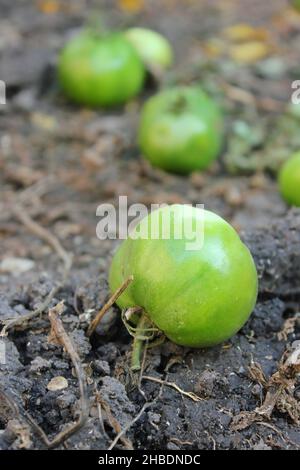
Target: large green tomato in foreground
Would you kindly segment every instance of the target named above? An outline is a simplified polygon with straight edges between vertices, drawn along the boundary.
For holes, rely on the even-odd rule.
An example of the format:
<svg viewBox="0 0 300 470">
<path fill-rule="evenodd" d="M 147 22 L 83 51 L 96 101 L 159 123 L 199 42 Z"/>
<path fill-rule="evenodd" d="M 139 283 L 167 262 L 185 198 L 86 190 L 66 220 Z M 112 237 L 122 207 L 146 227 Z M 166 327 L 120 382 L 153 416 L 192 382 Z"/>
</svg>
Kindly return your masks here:
<svg viewBox="0 0 300 470">
<path fill-rule="evenodd" d="M 115 291 L 129 275 L 134 275 L 134 280 L 117 302 L 121 309 L 136 306 L 142 307 L 150 319 L 170 339 L 177 344 L 192 347 L 205 347 L 217 344 L 227 339 L 237 332 L 247 320 L 255 305 L 257 296 L 257 273 L 253 259 L 247 247 L 243 244 L 235 230 L 222 218 L 211 212 L 183 205 L 172 205 L 153 212 L 139 223 L 134 232 L 134 238 L 129 238 L 121 244 L 112 261 L 109 280 L 111 291 Z M 188 245 L 190 236 L 176 237 L 176 230 L 182 223 L 184 227 L 195 226 L 203 221 L 204 246 L 193 249 Z M 155 239 L 145 238 L 153 229 L 159 227 L 160 238 Z M 162 235 L 167 233 L 169 225 L 171 238 L 162 240 Z"/>
<path fill-rule="evenodd" d="M 173 59 L 173 53 L 171 45 L 165 37 L 155 31 L 144 28 L 135 27 L 127 30 L 125 34 L 128 39 L 137 51 L 144 63 L 152 68 L 158 68 L 163 70 L 168 68 L 172 65 Z"/>
<path fill-rule="evenodd" d="M 283 166 L 280 171 L 279 176 L 279 184 L 281 193 L 283 197 L 288 204 L 300 207 L 300 151 L 291 157 Z"/>
<path fill-rule="evenodd" d="M 93 32 L 84 32 L 73 39 L 65 46 L 60 55 L 58 66 L 58 77 L 65 94 L 72 100 L 81 104 L 93 107 L 104 106 L 104 107 L 122 104 L 137 94 L 142 89 L 145 73 L 145 68 L 135 49 L 123 35 L 117 33 L 102 37 Z"/>
<path fill-rule="evenodd" d="M 172 172 L 186 174 L 193 171 L 207 168 L 216 158 L 220 154 L 223 138 L 223 121 L 220 111 L 214 101 L 205 94 L 199 87 L 176 87 L 159 93 L 148 100 L 142 112 L 139 134 L 139 145 L 145 157 L 155 166 Z"/>
</svg>

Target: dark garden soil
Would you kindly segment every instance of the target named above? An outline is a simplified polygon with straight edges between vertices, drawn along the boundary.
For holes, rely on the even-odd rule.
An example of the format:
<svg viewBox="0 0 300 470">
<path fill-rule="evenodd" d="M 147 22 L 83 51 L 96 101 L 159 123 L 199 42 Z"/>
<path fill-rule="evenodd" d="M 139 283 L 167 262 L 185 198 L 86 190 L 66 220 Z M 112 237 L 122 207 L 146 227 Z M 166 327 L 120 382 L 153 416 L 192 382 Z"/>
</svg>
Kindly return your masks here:
<svg viewBox="0 0 300 470">
<path fill-rule="evenodd" d="M 300 17 L 282 0 L 264 2 L 255 0 L 195 1 L 157 0 L 148 1 L 135 12 L 129 9 L 143 2 L 91 1 L 16 1 L 0 0 L 0 79 L 7 83 L 7 106 L 0 106 L 0 319 L 8 334 L 0 339 L 0 347 L 6 350 L 6 364 L 0 364 L 0 449 L 45 448 L 45 444 L 27 415 L 32 417 L 51 439 L 84 413 L 84 400 L 88 401 L 89 415 L 84 426 L 57 446 L 68 449 L 106 449 L 113 445 L 120 448 L 151 449 L 295 449 L 300 447 L 300 391 L 298 350 L 300 337 L 300 210 L 288 210 L 278 193 L 274 175 L 281 162 L 300 145 L 300 111 L 290 105 L 291 82 L 300 77 Z M 207 350 L 184 349 L 168 342 L 147 351 L 142 380 L 131 376 L 129 366 L 131 339 L 120 319 L 120 311 L 114 306 L 103 319 L 91 342 L 85 334 L 90 321 L 109 296 L 107 276 L 112 255 L 119 242 L 115 240 L 99 241 L 96 236 L 96 207 L 103 202 L 118 204 L 118 195 L 128 195 L 128 203 L 201 203 L 229 220 L 239 231 L 254 255 L 260 278 L 259 299 L 255 310 L 245 327 L 227 343 Z M 140 108 L 145 98 L 155 91 L 158 85 L 152 80 L 142 96 L 122 109 L 107 112 L 87 110 L 70 105 L 60 94 L 55 77 L 56 53 L 71 33 L 95 15 L 92 11 L 101 3 L 100 18 L 109 26 L 120 27 L 138 23 L 163 31 L 175 45 L 176 65 L 160 84 L 201 82 L 204 88 L 223 104 L 226 113 L 227 143 L 219 163 L 207 172 L 186 177 L 173 176 L 151 168 L 140 157 L 135 137 Z M 75 369 L 69 353 L 49 340 L 50 326 L 47 312 L 63 300 L 65 309 L 61 317 L 66 332 L 73 340 L 79 355 L 77 362 L 87 376 L 87 392 L 81 398 Z M 8 320 L 26 315 L 42 305 L 50 294 L 51 298 L 41 313 L 30 320 L 9 327 Z M 130 429 L 114 444 L 114 439 L 127 425 Z M 67 265 L 70 255 L 74 259 L 70 270 Z M 251 32 L 242 24 L 246 23 L 253 25 Z M 141 410 L 139 420 L 131 423 Z"/>
</svg>

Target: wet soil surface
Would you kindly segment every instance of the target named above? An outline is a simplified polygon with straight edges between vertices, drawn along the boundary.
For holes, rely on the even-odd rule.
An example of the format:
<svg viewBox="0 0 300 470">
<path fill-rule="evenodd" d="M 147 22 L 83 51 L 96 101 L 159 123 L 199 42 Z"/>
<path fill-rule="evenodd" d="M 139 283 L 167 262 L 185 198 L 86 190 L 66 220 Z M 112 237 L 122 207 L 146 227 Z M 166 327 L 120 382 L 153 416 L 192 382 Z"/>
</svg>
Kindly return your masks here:
<svg viewBox="0 0 300 470">
<path fill-rule="evenodd" d="M 163 31 L 175 45 L 177 59 L 175 67 L 165 79 L 165 84 L 201 82 L 208 91 L 222 101 L 226 111 L 227 145 L 219 162 L 206 173 L 182 177 L 166 174 L 147 165 L 139 153 L 136 143 L 136 128 L 142 102 L 160 86 L 151 81 L 142 96 L 124 108 L 106 112 L 88 110 L 69 105 L 60 93 L 55 76 L 56 53 L 69 36 L 89 18 L 94 2 L 12 2 L 0 0 L 0 78 L 7 84 L 7 105 L 0 107 L 0 244 L 0 320 L 3 326 L 10 318 L 20 318 L 39 307 L 53 289 L 57 288 L 45 311 L 27 323 L 19 324 L 0 340 L 0 449 L 45 448 L 45 443 L 28 418 L 29 414 L 51 439 L 77 418 L 82 406 L 77 378 L 69 354 L 49 339 L 50 327 L 47 310 L 64 300 L 65 309 L 61 318 L 65 329 L 75 345 L 87 378 L 89 414 L 86 424 L 58 447 L 69 449 L 107 449 L 121 430 L 133 423 L 115 445 L 122 449 L 296 449 L 300 447 L 300 382 L 295 369 L 283 374 L 283 364 L 300 341 L 300 209 L 287 209 L 279 196 L 274 175 L 280 162 L 299 145 L 299 114 L 288 107 L 291 81 L 296 78 L 300 54 L 300 15 L 289 9 L 285 1 L 247 2 L 247 16 L 245 20 L 245 1 L 207 2 L 188 1 L 185 9 L 180 1 L 147 2 L 140 10 L 120 9 L 117 2 L 102 2 L 101 15 L 109 26 L 120 27 L 138 23 Z M 260 278 L 258 303 L 249 321 L 240 332 L 225 344 L 206 350 L 190 350 L 167 342 L 148 351 L 142 374 L 148 378 L 132 377 L 129 364 L 131 339 L 120 319 L 120 311 L 114 306 L 104 318 L 91 342 L 86 335 L 88 324 L 109 297 L 107 278 L 111 257 L 119 242 L 115 240 L 100 241 L 96 236 L 97 206 L 105 201 L 118 205 L 118 195 L 126 195 L 129 203 L 199 203 L 223 216 L 235 226 L 253 253 Z M 256 29 L 238 45 L 228 28 L 246 22 Z M 253 55 L 253 42 L 261 41 L 266 47 L 266 56 L 249 60 L 249 50 L 238 49 L 243 61 L 237 59 L 237 48 L 248 42 Z M 275 388 L 279 393 L 268 415 L 262 407 Z M 65 253 L 73 256 L 72 270 L 66 274 Z M 57 238 L 66 251 L 60 252 L 50 235 Z M 146 403 L 146 407 L 136 422 L 131 423 Z M 33 221 L 46 230 L 42 235 Z"/>
</svg>

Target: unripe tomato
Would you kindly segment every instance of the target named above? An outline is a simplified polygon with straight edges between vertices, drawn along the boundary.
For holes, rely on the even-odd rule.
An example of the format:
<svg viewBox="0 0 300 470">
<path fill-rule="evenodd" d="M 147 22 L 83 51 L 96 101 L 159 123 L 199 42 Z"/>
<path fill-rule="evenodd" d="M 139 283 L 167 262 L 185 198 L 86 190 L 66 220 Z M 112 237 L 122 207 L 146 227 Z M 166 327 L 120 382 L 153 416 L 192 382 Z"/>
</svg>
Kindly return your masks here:
<svg viewBox="0 0 300 470">
<path fill-rule="evenodd" d="M 235 230 L 222 218 L 211 212 L 184 205 L 174 205 L 162 208 L 146 217 L 136 226 L 134 238 L 129 238 L 121 244 L 112 261 L 109 280 L 111 290 L 115 291 L 129 275 L 133 275 L 134 280 L 128 288 L 119 298 L 117 302 L 122 309 L 137 306 L 142 307 L 149 318 L 167 337 L 177 344 L 192 347 L 205 347 L 217 344 L 229 338 L 241 328 L 254 308 L 257 296 L 257 273 L 253 259 L 247 247 L 243 244 Z M 204 241 L 203 246 L 193 250 L 186 248 L 190 237 L 175 237 L 176 229 L 181 224 L 195 224 L 203 215 Z M 166 234 L 168 219 L 170 220 L 170 237 L 150 238 L 146 236 L 154 229 L 159 229 L 159 233 Z"/>
<path fill-rule="evenodd" d="M 172 172 L 186 174 L 193 171 L 207 168 L 218 155 L 221 149 L 223 138 L 223 120 L 220 111 L 212 99 L 207 96 L 201 89 L 194 87 L 177 87 L 160 92 L 148 100 L 142 112 L 138 138 L 140 147 L 145 157 L 155 166 Z"/>
<path fill-rule="evenodd" d="M 153 30 L 136 27 L 128 29 L 125 33 L 128 39 L 136 49 L 144 63 L 151 68 L 167 69 L 173 64 L 173 53 L 171 45 L 165 37 Z"/>
<path fill-rule="evenodd" d="M 300 0 L 292 0 L 292 4 L 295 9 L 299 11 L 300 11 Z"/>
<path fill-rule="evenodd" d="M 284 164 L 279 173 L 279 185 L 281 193 L 283 197 L 288 204 L 300 207 L 300 152 L 295 154 Z"/>
<path fill-rule="evenodd" d="M 122 34 L 117 33 L 102 37 L 93 32 L 84 32 L 73 39 L 64 47 L 59 58 L 58 69 L 58 76 L 62 87 L 67 96 L 75 102 L 93 107 L 104 106 L 114 106 L 125 102 L 136 95 L 142 89 L 145 73 L 144 65 L 133 47 Z"/>
</svg>

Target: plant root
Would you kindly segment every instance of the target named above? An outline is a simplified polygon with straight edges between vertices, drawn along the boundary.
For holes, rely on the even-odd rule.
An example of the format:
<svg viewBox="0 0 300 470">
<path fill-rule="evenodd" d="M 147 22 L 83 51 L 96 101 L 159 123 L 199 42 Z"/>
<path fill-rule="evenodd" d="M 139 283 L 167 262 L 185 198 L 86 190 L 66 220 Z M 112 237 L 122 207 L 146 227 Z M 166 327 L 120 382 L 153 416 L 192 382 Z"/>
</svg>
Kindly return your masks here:
<svg viewBox="0 0 300 470">
<path fill-rule="evenodd" d="M 270 421 L 275 408 L 282 413 L 287 413 L 295 424 L 300 424 L 300 406 L 298 401 L 293 397 L 294 386 L 297 375 L 300 371 L 300 344 L 297 344 L 295 348 L 288 355 L 284 352 L 278 369 L 267 381 L 259 364 L 253 364 L 250 368 L 250 378 L 254 380 L 264 387 L 267 391 L 263 404 L 251 412 L 244 411 L 234 417 L 231 425 L 231 429 L 236 431 L 245 429 L 256 422 Z"/>
<path fill-rule="evenodd" d="M 199 402 L 204 400 L 193 392 L 188 392 L 181 389 L 176 383 L 167 381 L 156 377 L 143 375 L 145 376 L 142 376 L 142 380 L 147 380 L 163 385 L 170 387 L 174 389 L 182 395 L 188 398 L 189 398 L 195 402 Z"/>
</svg>

